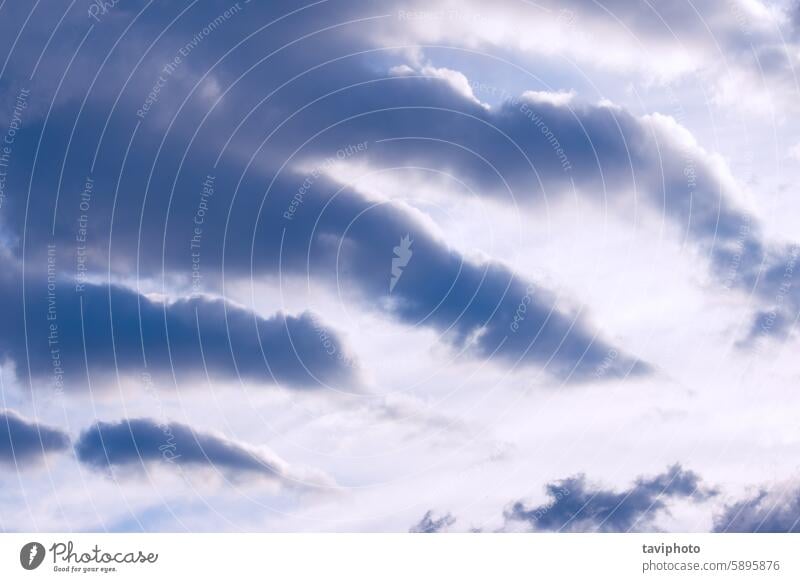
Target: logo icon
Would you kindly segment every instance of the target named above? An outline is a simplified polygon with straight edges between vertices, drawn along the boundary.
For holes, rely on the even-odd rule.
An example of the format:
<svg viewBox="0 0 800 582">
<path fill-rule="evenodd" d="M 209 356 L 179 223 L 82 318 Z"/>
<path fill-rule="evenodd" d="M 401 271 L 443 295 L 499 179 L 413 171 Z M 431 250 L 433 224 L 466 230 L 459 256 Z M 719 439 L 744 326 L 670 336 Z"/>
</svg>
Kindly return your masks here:
<svg viewBox="0 0 800 582">
<path fill-rule="evenodd" d="M 413 242 L 407 233 L 400 241 L 399 245 L 393 248 L 394 255 L 391 266 L 391 276 L 389 288 L 389 292 L 392 293 L 403 272 L 403 269 L 408 265 L 413 253 L 411 246 Z"/>
<path fill-rule="evenodd" d="M 45 549 L 43 545 L 37 542 L 29 542 L 23 546 L 20 552 L 20 562 L 23 568 L 27 570 L 33 570 L 39 567 L 42 563 L 45 557 Z"/>
</svg>

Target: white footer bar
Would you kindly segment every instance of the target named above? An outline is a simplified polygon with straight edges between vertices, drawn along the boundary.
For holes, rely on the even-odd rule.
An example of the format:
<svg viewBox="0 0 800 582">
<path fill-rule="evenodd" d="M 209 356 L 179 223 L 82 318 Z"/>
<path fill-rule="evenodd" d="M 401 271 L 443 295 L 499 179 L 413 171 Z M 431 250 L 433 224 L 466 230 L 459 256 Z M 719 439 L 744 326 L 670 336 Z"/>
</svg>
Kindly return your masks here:
<svg viewBox="0 0 800 582">
<path fill-rule="evenodd" d="M 0 536 L 0 580 L 190 580 L 192 575 L 204 580 L 346 581 L 351 582 L 451 580 L 467 581 L 598 580 L 723 580 L 800 580 L 800 536 L 787 534 L 309 534 L 4 534 Z"/>
</svg>

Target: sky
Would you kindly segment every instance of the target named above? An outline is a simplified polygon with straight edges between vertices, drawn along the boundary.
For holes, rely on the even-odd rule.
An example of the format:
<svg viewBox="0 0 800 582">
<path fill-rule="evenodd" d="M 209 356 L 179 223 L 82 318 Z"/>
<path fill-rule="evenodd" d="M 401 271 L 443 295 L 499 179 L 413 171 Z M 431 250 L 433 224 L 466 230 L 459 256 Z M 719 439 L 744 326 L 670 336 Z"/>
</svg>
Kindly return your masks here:
<svg viewBox="0 0 800 582">
<path fill-rule="evenodd" d="M 800 436 L 796 329 L 800 310 L 800 202 L 794 194 L 800 173 L 800 6 L 794 1 L 453 0 L 129 1 L 0 2 L 0 495 L 0 531 L 289 532 L 299 531 L 420 532 L 787 532 L 800 530 Z"/>
</svg>

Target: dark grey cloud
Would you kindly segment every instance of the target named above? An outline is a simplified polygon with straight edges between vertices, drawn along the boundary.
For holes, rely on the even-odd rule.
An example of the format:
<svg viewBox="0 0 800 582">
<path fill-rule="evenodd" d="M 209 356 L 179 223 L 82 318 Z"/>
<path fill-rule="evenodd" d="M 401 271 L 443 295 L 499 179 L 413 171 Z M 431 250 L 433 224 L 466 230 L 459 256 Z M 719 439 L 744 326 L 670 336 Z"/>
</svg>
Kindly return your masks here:
<svg viewBox="0 0 800 582">
<path fill-rule="evenodd" d="M 47 454 L 67 450 L 70 444 L 69 434 L 58 429 L 41 424 L 35 421 L 26 419 L 14 411 L 8 409 L 0 410 L 0 463 L 23 468 L 31 463 L 35 464 Z"/>
<path fill-rule="evenodd" d="M 795 533 L 800 532 L 800 492 L 795 485 L 784 488 L 762 489 L 751 497 L 727 506 L 723 512 L 714 519 L 714 532 L 747 533 Z"/>
<path fill-rule="evenodd" d="M 796 40 L 800 40 L 800 2 L 796 1 L 791 4 L 790 12 L 791 22 L 791 29 L 792 37 Z"/>
<path fill-rule="evenodd" d="M 595 487 L 588 483 L 584 474 L 548 484 L 546 488 L 549 502 L 539 506 L 529 507 L 522 501 L 515 502 L 504 512 L 507 521 L 524 523 L 534 531 L 603 532 L 647 531 L 653 529 L 653 522 L 658 513 L 668 508 L 667 502 L 672 499 L 705 500 L 717 492 L 704 487 L 699 476 L 693 472 L 685 470 L 679 465 L 674 465 L 664 473 L 649 478 L 641 477 L 627 490 L 615 491 Z"/>
<path fill-rule="evenodd" d="M 257 477 L 289 483 L 297 478 L 286 463 L 276 456 L 221 436 L 202 432 L 183 424 L 144 418 L 138 418 L 113 422 L 98 422 L 83 432 L 75 445 L 75 453 L 80 462 L 97 470 L 110 471 L 117 469 L 126 469 L 140 470 L 151 464 L 176 467 L 183 469 L 208 468 L 216 470 L 229 478 L 249 478 Z"/>
<path fill-rule="evenodd" d="M 256 259 L 256 265 L 279 263 L 285 271 L 337 284 L 340 291 L 360 298 L 361 303 L 379 309 L 410 325 L 435 328 L 443 340 L 472 356 L 497 359 L 505 364 L 542 366 L 557 378 L 583 380 L 593 377 L 606 361 L 605 371 L 610 378 L 647 372 L 649 367 L 619 350 L 589 326 L 581 315 L 556 308 L 555 294 L 497 261 L 476 262 L 447 247 L 429 232 L 428 228 L 409 211 L 395 203 L 374 203 L 355 193 L 342 190 L 332 198 L 317 193 L 338 191 L 322 180 L 282 230 L 273 217 L 278 217 L 282 195 L 278 193 L 264 204 L 270 208 L 262 214 L 264 222 L 256 227 L 257 246 L 264 250 Z M 396 255 L 394 250 L 407 235 L 412 242 L 410 257 L 395 286 L 391 288 L 392 262 Z M 270 249 L 282 249 L 285 254 L 270 259 Z M 619 358 L 607 358 L 611 352 Z"/>
<path fill-rule="evenodd" d="M 23 291 L 18 271 L 10 266 L 0 277 L 0 290 L 4 296 L 4 325 L 0 333 L 0 355 L 14 361 L 19 375 L 25 377 L 27 370 L 38 383 L 54 382 L 57 388 L 68 390 L 83 386 L 94 377 L 98 381 L 93 386 L 101 389 L 115 372 L 134 374 L 145 372 L 186 381 L 223 378 L 240 378 L 244 380 L 306 388 L 336 385 L 346 389 L 358 389 L 358 371 L 341 338 L 308 311 L 297 316 L 281 313 L 265 318 L 226 301 L 204 296 L 194 296 L 171 302 L 155 301 L 123 287 L 87 283 L 78 291 L 73 281 L 58 277 L 28 277 Z"/>
<path fill-rule="evenodd" d="M 409 533 L 439 533 L 445 531 L 455 523 L 456 519 L 449 513 L 445 514 L 440 517 L 434 517 L 433 510 L 428 510 L 420 521 L 409 529 Z"/>
<path fill-rule="evenodd" d="M 583 474 L 547 484 L 548 502 L 532 508 L 522 501 L 516 501 L 507 508 L 504 514 L 506 525 L 501 531 L 515 531 L 520 523 L 534 531 L 587 532 L 615 532 L 654 531 L 653 521 L 660 512 L 668 511 L 670 501 L 684 499 L 699 503 L 716 497 L 720 490 L 704 485 L 698 474 L 675 465 L 656 477 L 640 477 L 630 488 L 620 491 L 607 490 L 589 484 Z M 714 517 L 712 533 L 800 533 L 800 490 L 794 482 L 782 486 L 762 487 L 750 496 L 727 505 Z M 448 512 L 437 519 L 431 509 L 408 531 L 430 533 L 447 530 L 457 519 Z M 477 533 L 483 529 L 471 529 Z"/>
<path fill-rule="evenodd" d="M 800 287 L 797 283 L 798 271 L 798 259 L 800 248 L 795 244 L 781 248 L 772 249 L 748 261 L 746 253 L 739 253 L 746 257 L 740 262 L 738 280 L 744 289 L 752 289 L 754 294 L 758 297 L 762 305 L 754 315 L 748 334 L 739 342 L 739 346 L 752 347 L 760 341 L 769 339 L 782 340 L 791 337 L 794 333 L 797 321 L 800 316 Z"/>
</svg>

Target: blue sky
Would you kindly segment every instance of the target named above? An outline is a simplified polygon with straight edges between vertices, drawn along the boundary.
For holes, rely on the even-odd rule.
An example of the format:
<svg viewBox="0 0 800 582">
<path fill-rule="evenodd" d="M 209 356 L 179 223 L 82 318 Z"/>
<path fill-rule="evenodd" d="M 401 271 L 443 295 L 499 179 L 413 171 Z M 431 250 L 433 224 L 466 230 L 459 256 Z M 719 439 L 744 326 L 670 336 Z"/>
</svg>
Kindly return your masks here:
<svg viewBox="0 0 800 582">
<path fill-rule="evenodd" d="M 0 528 L 14 531 L 795 531 L 800 519 L 800 484 L 794 459 L 800 447 L 796 417 L 797 225 L 800 140 L 797 121 L 800 9 L 795 2 L 596 2 L 323 0 L 316 2 L 74 2 L 60 6 L 0 2 L 0 381 Z"/>
</svg>

